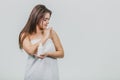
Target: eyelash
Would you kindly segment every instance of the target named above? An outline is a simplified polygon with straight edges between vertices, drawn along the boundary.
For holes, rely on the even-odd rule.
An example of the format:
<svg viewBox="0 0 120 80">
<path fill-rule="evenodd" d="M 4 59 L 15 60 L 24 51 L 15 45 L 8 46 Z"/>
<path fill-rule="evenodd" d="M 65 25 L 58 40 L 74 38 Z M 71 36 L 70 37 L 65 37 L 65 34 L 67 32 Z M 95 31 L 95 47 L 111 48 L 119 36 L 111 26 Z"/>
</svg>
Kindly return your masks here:
<svg viewBox="0 0 120 80">
<path fill-rule="evenodd" d="M 50 19 L 43 19 L 45 21 Z"/>
</svg>

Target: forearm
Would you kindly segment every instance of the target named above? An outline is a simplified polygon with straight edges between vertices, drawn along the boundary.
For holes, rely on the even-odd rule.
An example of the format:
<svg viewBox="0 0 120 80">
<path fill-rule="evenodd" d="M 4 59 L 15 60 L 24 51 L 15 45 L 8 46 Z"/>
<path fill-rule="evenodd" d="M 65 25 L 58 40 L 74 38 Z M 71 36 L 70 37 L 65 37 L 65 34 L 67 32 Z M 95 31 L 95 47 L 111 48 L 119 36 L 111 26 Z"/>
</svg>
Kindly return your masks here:
<svg viewBox="0 0 120 80">
<path fill-rule="evenodd" d="M 40 43 L 35 43 L 34 45 L 30 45 L 28 49 L 26 49 L 27 51 L 27 53 L 31 54 L 29 55 L 34 55 L 37 51 L 39 44 Z"/>
<path fill-rule="evenodd" d="M 41 46 L 45 44 L 46 40 L 46 39 L 43 38 L 43 39 L 39 41 L 33 45 L 32 44 L 30 48 L 29 49 L 29 50 L 31 54 L 32 55 L 36 53 L 38 49 L 38 47 L 41 45 L 39 44 L 43 44 Z"/>
<path fill-rule="evenodd" d="M 63 58 L 64 56 L 64 52 L 62 51 L 56 51 L 54 52 L 48 52 L 47 55 L 48 57 L 57 58 Z"/>
</svg>

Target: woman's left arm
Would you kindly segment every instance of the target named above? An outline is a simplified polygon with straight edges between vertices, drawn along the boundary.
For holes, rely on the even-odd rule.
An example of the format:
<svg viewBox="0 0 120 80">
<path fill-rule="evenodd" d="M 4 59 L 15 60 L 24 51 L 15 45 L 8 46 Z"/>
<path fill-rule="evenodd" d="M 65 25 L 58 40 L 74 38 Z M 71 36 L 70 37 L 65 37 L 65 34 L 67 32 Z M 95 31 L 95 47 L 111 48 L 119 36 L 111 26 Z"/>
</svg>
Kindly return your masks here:
<svg viewBox="0 0 120 80">
<path fill-rule="evenodd" d="M 56 51 L 54 52 L 48 52 L 47 55 L 48 57 L 59 58 L 63 58 L 64 56 L 64 51 L 61 43 L 59 38 L 57 34 L 54 30 L 51 30 L 51 38 L 53 41 Z"/>
</svg>

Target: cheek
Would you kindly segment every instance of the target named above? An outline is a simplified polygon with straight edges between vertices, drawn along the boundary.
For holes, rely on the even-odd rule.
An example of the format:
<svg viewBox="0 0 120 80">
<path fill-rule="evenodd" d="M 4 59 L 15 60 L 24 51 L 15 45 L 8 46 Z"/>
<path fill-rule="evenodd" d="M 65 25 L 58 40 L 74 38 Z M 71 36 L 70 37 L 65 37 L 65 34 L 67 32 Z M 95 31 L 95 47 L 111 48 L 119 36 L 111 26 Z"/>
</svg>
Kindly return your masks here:
<svg viewBox="0 0 120 80">
<path fill-rule="evenodd" d="M 46 24 L 46 21 L 43 21 L 43 25 Z"/>
<path fill-rule="evenodd" d="M 39 23 L 39 27 L 40 25 L 41 27 L 46 25 L 48 23 L 45 21 L 41 21 L 41 23 Z"/>
<path fill-rule="evenodd" d="M 44 21 L 40 23 L 39 22 L 39 26 L 43 26 L 44 25 Z"/>
</svg>

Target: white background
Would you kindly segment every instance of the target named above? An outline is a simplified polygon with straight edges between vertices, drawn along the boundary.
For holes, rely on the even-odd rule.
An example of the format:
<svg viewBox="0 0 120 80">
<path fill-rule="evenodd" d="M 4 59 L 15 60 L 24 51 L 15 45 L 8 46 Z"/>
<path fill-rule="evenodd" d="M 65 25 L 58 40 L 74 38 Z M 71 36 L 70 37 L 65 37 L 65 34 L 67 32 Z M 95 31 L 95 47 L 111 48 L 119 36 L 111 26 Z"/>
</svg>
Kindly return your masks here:
<svg viewBox="0 0 120 80">
<path fill-rule="evenodd" d="M 26 23 L 30 13 L 34 6 L 40 3 L 44 4 L 45 5 L 50 9 L 51 9 L 53 13 L 50 22 L 50 26 L 54 27 L 60 38 L 65 52 L 65 57 L 62 59 L 58 59 L 59 70 L 60 80 L 120 80 L 120 1 L 118 0 L 1 0 L 0 3 L 0 57 L 0 80 L 23 80 L 24 78 L 24 74 L 27 56 L 26 54 L 21 51 L 20 50 L 18 46 L 18 37 L 19 33 L 22 29 Z"/>
</svg>

